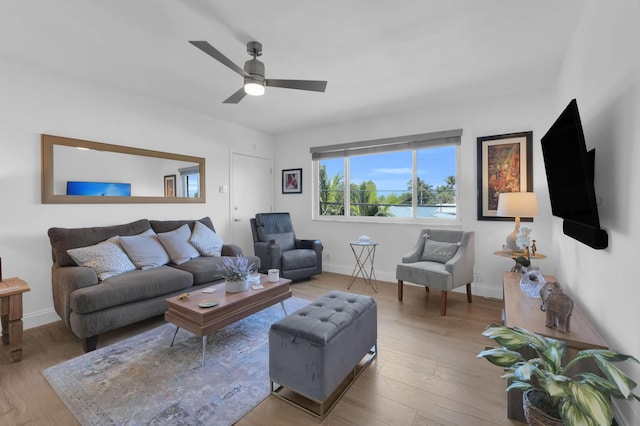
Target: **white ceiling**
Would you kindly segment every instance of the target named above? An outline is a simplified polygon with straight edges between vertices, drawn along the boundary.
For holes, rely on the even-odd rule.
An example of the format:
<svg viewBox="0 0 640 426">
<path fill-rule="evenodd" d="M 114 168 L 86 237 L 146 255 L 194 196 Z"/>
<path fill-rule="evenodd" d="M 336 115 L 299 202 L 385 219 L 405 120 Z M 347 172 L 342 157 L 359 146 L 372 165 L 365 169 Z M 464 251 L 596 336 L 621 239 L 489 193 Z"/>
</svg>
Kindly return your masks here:
<svg viewBox="0 0 640 426">
<path fill-rule="evenodd" d="M 585 0 L 352 0 L 58 0 L 0 0 L 0 59 L 23 63 L 99 85 L 135 94 L 273 134 L 277 134 L 430 106 L 453 100 L 476 99 L 529 91 L 552 85 L 564 51 L 584 7 Z M 262 42 L 266 78 L 328 80 L 326 93 L 320 93 L 268 87 L 264 97 L 246 97 L 236 105 L 221 102 L 242 86 L 242 77 L 189 44 L 189 40 L 206 40 L 241 67 L 249 58 L 245 44 L 253 39 Z"/>
</svg>

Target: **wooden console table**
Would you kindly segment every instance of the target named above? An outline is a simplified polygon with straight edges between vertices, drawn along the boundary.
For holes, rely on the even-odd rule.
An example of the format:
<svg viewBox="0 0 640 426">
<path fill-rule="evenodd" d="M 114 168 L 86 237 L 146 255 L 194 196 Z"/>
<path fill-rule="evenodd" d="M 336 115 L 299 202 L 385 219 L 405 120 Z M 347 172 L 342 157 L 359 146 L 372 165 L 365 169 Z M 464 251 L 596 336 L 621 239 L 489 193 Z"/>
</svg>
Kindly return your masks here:
<svg viewBox="0 0 640 426">
<path fill-rule="evenodd" d="M 22 297 L 22 293 L 30 291 L 28 284 L 24 281 L 18 278 L 9 278 L 0 282 L 0 317 L 2 329 L 2 343 L 9 346 L 9 361 L 16 362 L 22 360 L 22 345 L 23 325 L 22 318 L 23 312 Z"/>
<path fill-rule="evenodd" d="M 521 290 L 519 284 L 522 274 L 513 272 L 503 272 L 504 314 L 504 325 L 508 327 L 518 326 L 541 335 L 566 342 L 569 350 L 570 355 L 580 350 L 593 348 L 608 349 L 607 344 L 583 313 L 578 305 L 574 303 L 569 331 L 565 333 L 559 331 L 555 328 L 546 327 L 546 313 L 540 310 L 541 300 L 527 297 Z M 507 413 L 509 418 L 526 422 L 522 406 L 522 392 L 511 390 L 507 396 Z M 553 275 L 543 275 L 547 282 L 557 280 Z"/>
</svg>

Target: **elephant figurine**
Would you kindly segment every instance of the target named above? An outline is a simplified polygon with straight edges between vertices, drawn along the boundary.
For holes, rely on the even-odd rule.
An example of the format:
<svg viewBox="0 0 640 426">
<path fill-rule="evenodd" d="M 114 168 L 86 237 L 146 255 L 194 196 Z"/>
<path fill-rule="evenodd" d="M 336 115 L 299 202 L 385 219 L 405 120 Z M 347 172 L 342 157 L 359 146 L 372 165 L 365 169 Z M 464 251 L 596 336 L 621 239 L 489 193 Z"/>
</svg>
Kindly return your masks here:
<svg viewBox="0 0 640 426">
<path fill-rule="evenodd" d="M 556 328 L 561 332 L 567 332 L 570 328 L 570 320 L 574 304 L 570 296 L 563 292 L 559 283 L 555 281 L 546 283 L 541 289 L 540 292 L 542 303 L 540 307 L 541 311 L 546 312 L 546 326 Z"/>
</svg>

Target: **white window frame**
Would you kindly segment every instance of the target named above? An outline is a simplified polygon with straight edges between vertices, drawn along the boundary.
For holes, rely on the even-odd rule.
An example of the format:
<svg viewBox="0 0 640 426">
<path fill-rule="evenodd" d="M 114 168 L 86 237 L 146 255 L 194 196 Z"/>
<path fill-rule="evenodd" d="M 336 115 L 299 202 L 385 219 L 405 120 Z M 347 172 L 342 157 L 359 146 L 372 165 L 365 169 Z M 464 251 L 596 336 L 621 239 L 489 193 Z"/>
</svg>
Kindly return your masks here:
<svg viewBox="0 0 640 426">
<path fill-rule="evenodd" d="M 322 221 L 366 222 L 389 223 L 416 223 L 445 226 L 459 226 L 462 207 L 461 202 L 462 198 L 459 184 L 461 180 L 461 167 L 460 150 L 462 129 L 455 129 L 446 131 L 405 136 L 314 147 L 310 148 L 312 156 L 313 185 L 312 198 L 312 219 Z M 390 152 L 399 150 L 404 151 L 412 150 L 412 218 L 369 216 L 350 216 L 350 174 L 348 158 L 355 155 Z M 416 216 L 417 210 L 417 150 L 447 145 L 455 145 L 456 169 L 456 217 L 451 219 L 441 218 L 421 218 Z M 319 161 L 326 158 L 344 158 L 344 185 L 345 215 L 320 215 L 319 206 Z"/>
</svg>

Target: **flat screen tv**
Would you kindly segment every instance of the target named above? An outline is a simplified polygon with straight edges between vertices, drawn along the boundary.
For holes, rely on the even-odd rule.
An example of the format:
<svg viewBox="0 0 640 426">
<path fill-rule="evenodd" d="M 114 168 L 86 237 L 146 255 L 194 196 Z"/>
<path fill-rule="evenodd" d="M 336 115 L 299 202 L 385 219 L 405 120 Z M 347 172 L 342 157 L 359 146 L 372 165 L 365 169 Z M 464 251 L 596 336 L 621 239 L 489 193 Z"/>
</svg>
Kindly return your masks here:
<svg viewBox="0 0 640 426">
<path fill-rule="evenodd" d="M 595 249 L 605 249 L 608 245 L 608 235 L 600 226 L 594 183 L 595 149 L 587 151 L 576 99 L 573 99 L 557 119 L 541 140 L 552 211 L 553 215 L 563 219 L 563 230 L 565 234 Z"/>
<path fill-rule="evenodd" d="M 131 183 L 95 182 L 67 181 L 66 195 L 85 196 L 131 196 Z"/>
</svg>

